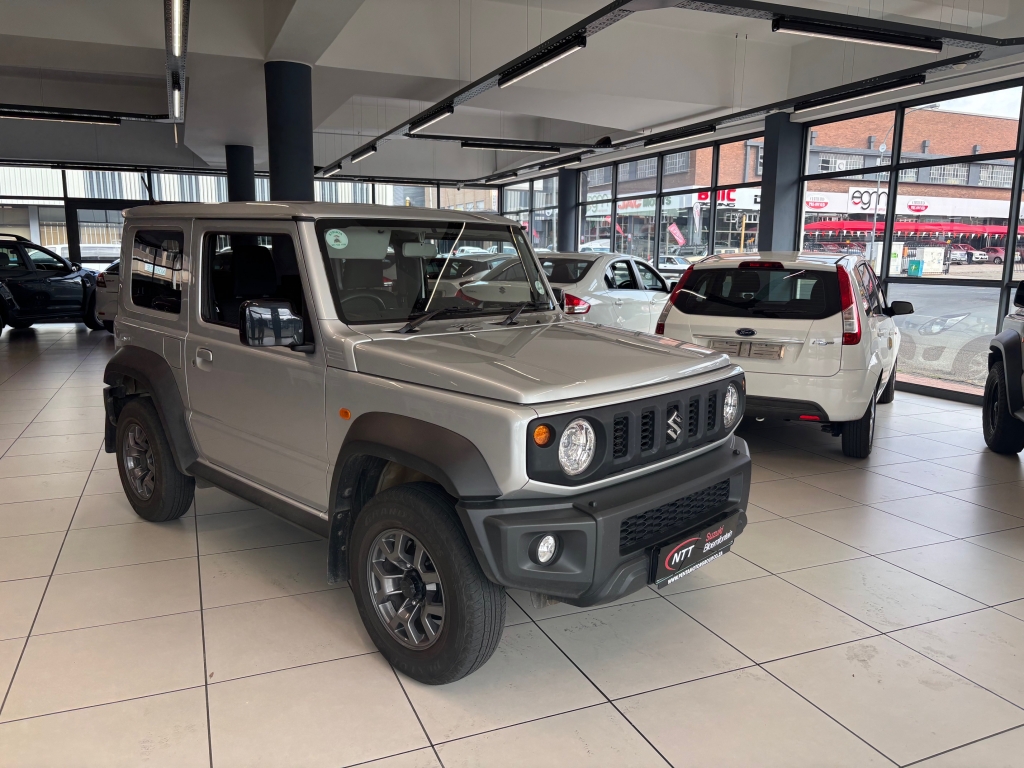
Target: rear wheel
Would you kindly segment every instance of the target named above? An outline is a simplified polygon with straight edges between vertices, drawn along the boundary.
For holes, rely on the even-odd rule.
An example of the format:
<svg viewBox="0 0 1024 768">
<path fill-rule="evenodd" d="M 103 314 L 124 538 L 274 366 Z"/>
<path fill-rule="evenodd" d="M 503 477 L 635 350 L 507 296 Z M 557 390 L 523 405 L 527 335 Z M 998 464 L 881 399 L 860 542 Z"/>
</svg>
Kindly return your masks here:
<svg viewBox="0 0 1024 768">
<path fill-rule="evenodd" d="M 1002 258 L 997 256 L 993 259 L 993 263 L 997 265 L 1001 265 L 1003 263 L 1003 259 Z"/>
<path fill-rule="evenodd" d="M 991 368 L 985 385 L 983 407 L 983 432 L 985 440 L 990 449 L 1000 454 L 1016 454 L 1024 450 L 1024 423 L 1015 418 L 1010 411 L 1007 396 L 1005 370 L 1001 361 L 994 364 Z"/>
<path fill-rule="evenodd" d="M 844 455 L 853 458 L 867 458 L 872 450 L 875 426 L 877 389 L 872 396 L 864 415 L 859 420 L 844 422 L 842 432 L 842 448 Z"/>
<path fill-rule="evenodd" d="M 135 397 L 124 406 L 118 419 L 116 437 L 116 458 L 122 485 L 130 503 L 139 516 L 151 522 L 163 522 L 177 519 L 186 513 L 194 497 L 195 479 L 178 471 L 155 408 L 148 397 Z"/>
<path fill-rule="evenodd" d="M 464 532 L 450 497 L 436 485 L 418 482 L 389 488 L 376 496 L 362 509 L 354 524 L 350 550 L 353 595 L 365 627 L 385 658 L 398 670 L 425 684 L 445 684 L 459 679 L 478 669 L 490 658 L 500 641 L 505 619 L 505 589 L 489 581 L 482 572 Z"/>
</svg>

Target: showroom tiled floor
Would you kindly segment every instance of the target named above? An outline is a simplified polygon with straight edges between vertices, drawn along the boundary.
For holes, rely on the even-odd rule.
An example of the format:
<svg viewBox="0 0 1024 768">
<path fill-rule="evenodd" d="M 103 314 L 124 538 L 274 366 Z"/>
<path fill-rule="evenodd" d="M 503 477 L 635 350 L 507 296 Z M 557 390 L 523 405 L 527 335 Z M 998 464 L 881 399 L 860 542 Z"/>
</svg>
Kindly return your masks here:
<svg viewBox="0 0 1024 768">
<path fill-rule="evenodd" d="M 326 584 L 324 542 L 221 491 L 198 491 L 193 513 L 171 524 L 149 524 L 135 518 L 120 489 L 113 457 L 102 452 L 101 371 L 112 350 L 112 337 L 69 325 L 0 335 L 0 742 L 0 766 L 347 766 L 371 762 L 380 768 L 528 765 L 680 766 L 1024 766 L 1024 471 L 1021 462 L 985 451 L 978 408 L 898 392 L 896 404 L 881 407 L 875 452 L 865 462 L 842 458 L 838 442 L 805 425 L 744 425 L 756 461 L 749 526 L 728 556 L 661 593 L 648 589 L 612 606 L 588 610 L 561 605 L 536 611 L 524 594 L 511 592 L 505 635 L 493 659 L 473 676 L 447 687 L 426 687 L 396 674 L 373 649 L 358 619 L 350 591 Z"/>
</svg>

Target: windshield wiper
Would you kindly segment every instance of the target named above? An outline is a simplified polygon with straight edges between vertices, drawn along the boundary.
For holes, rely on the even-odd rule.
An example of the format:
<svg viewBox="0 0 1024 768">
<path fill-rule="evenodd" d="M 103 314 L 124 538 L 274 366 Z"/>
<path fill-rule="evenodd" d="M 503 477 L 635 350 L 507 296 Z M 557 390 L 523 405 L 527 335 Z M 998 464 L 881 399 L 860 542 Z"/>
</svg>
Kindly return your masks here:
<svg viewBox="0 0 1024 768">
<path fill-rule="evenodd" d="M 529 301 L 519 303 L 510 314 L 506 316 L 503 320 L 494 324 L 503 326 L 516 325 L 518 317 L 523 310 L 527 308 L 536 309 L 542 306 L 547 307 L 548 303 L 541 304 L 533 301 Z"/>
<path fill-rule="evenodd" d="M 418 326 L 442 314 L 477 313 L 481 311 L 475 307 L 448 307 L 434 310 L 425 313 L 413 319 L 409 320 L 406 325 L 394 332 L 396 333 L 403 334 L 417 332 Z"/>
</svg>

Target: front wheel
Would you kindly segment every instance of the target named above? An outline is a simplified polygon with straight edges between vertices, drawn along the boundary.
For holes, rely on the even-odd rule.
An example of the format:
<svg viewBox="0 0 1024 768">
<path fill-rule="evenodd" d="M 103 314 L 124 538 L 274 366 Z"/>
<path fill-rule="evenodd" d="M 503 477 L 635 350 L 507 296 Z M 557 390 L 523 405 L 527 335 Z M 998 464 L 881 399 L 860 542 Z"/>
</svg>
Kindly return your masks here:
<svg viewBox="0 0 1024 768">
<path fill-rule="evenodd" d="M 152 522 L 165 522 L 179 518 L 187 511 L 194 497 L 195 479 L 178 471 L 156 410 L 148 397 L 135 397 L 124 406 L 118 418 L 116 434 L 116 452 L 117 466 L 124 491 L 132 507 L 141 518 Z"/>
<path fill-rule="evenodd" d="M 1003 263 L 1003 259 L 999 257 L 995 257 L 992 262 L 997 265 L 1001 265 Z"/>
<path fill-rule="evenodd" d="M 983 434 L 988 447 L 995 452 L 1002 454 L 1016 454 L 1024 450 L 1024 423 L 1015 418 L 1009 409 L 1007 395 L 1005 371 L 1003 362 L 996 362 L 991 368 L 985 385 L 983 407 Z"/>
<path fill-rule="evenodd" d="M 362 510 L 354 523 L 350 550 L 353 595 L 365 627 L 381 653 L 398 670 L 423 683 L 436 685 L 456 681 L 478 669 L 490 658 L 499 643 L 505 623 L 505 589 L 489 581 L 482 572 L 459 521 L 452 499 L 436 485 L 417 482 L 390 488 L 375 496 Z"/>
<path fill-rule="evenodd" d="M 867 458 L 872 450 L 875 427 L 877 389 L 872 395 L 865 413 L 860 419 L 843 423 L 842 434 L 842 448 L 844 455 L 853 458 Z"/>
</svg>

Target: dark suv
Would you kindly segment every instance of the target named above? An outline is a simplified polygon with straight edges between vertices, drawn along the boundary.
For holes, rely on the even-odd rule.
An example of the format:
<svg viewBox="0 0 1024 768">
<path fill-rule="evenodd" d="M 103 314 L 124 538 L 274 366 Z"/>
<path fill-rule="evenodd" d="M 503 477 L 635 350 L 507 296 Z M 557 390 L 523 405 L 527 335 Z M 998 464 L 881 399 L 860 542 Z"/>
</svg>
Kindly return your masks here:
<svg viewBox="0 0 1024 768">
<path fill-rule="evenodd" d="M 101 330 L 104 326 L 96 315 L 96 277 L 92 272 L 18 235 L 0 233 L 0 331 L 6 324 L 15 329 L 24 329 L 41 322 L 82 322 L 91 330 Z"/>
</svg>

